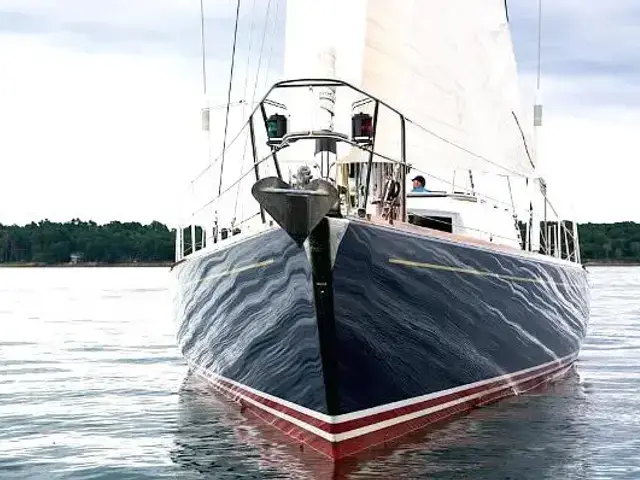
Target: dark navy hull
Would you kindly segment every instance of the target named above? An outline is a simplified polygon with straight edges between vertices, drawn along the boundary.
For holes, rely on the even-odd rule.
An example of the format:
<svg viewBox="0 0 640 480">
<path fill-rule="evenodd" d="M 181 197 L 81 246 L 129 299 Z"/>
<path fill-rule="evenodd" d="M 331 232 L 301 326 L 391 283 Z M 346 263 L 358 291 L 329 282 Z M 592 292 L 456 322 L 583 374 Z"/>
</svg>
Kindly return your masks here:
<svg viewBox="0 0 640 480">
<path fill-rule="evenodd" d="M 334 288 L 337 329 L 340 347 L 340 387 L 341 413 L 347 413 L 456 387 L 532 367 L 579 352 L 585 333 L 588 313 L 586 272 L 578 266 L 554 265 L 477 247 L 397 232 L 388 228 L 351 224 L 342 241 L 334 270 Z"/>
<path fill-rule="evenodd" d="M 578 265 L 438 237 L 359 221 L 332 220 L 333 321 L 318 323 L 311 264 L 305 247 L 298 247 L 282 229 L 275 228 L 217 251 L 190 258 L 177 267 L 176 315 L 179 322 L 178 339 L 181 350 L 194 369 L 217 384 L 223 392 L 255 408 L 258 415 L 293 436 L 332 456 L 341 456 L 403 433 L 425 424 L 482 403 L 532 387 L 567 369 L 575 359 L 585 334 L 589 310 L 586 272 Z M 327 368 L 327 337 L 331 342 L 333 368 Z M 342 442 L 349 445 L 338 452 L 334 447 Z"/>
<path fill-rule="evenodd" d="M 235 246 L 198 258 L 191 259 L 176 267 L 178 279 L 176 302 L 178 326 L 178 344 L 185 358 L 193 365 L 255 389 L 319 412 L 327 413 L 311 280 L 311 269 L 304 251 L 297 247 L 281 229 L 274 229 L 253 239 L 249 239 Z"/>
</svg>

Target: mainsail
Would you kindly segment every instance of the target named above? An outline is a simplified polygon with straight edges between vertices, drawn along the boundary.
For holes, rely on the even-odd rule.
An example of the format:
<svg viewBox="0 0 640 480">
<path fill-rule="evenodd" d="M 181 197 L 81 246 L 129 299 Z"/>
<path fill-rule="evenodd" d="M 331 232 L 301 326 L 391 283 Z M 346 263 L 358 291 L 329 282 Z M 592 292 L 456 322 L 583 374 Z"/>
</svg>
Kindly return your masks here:
<svg viewBox="0 0 640 480">
<path fill-rule="evenodd" d="M 385 0 L 314 1 L 298 0 L 288 2 L 285 41 L 285 78 L 327 77 L 315 65 L 323 51 L 331 50 L 335 55 L 335 77 L 349 82 L 388 103 L 403 113 L 410 121 L 407 125 L 407 161 L 421 171 L 466 170 L 530 177 L 535 170 L 527 145 L 529 135 L 521 113 L 516 66 L 504 0 L 403 0 L 392 2 Z M 376 152 L 395 159 L 400 159 L 400 133 L 398 117 L 381 108 L 375 146 Z M 347 113 L 354 98 L 337 97 L 336 113 Z M 296 116 L 304 116 L 299 106 L 292 114 L 292 128 L 296 127 Z M 336 128 L 348 133 L 348 125 L 337 124 Z"/>
</svg>

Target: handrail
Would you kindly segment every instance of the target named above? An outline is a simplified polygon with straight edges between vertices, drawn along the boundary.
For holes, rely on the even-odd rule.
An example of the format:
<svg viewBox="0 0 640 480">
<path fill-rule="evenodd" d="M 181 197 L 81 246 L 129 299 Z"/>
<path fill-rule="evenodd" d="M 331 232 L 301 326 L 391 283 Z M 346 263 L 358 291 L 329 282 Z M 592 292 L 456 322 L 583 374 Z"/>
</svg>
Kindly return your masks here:
<svg viewBox="0 0 640 480">
<path fill-rule="evenodd" d="M 253 109 L 249 116 L 252 117 L 257 113 L 259 109 L 263 108 L 265 103 L 270 104 L 278 103 L 268 99 L 272 92 L 280 88 L 321 87 L 346 87 L 365 96 L 368 100 L 377 102 L 381 105 L 389 109 L 407 122 L 412 124 L 429 134 L 484 161 L 496 165 L 495 162 L 462 147 L 433 132 L 407 117 L 398 110 L 379 98 L 355 86 L 348 82 L 342 80 L 327 78 L 300 78 L 280 81 L 273 84 Z M 227 145 L 224 152 L 219 155 L 192 180 L 191 184 L 197 180 L 213 166 L 234 143 L 247 126 L 246 122 L 238 133 Z M 522 175 L 503 167 L 499 167 L 508 172 L 514 173 L 521 178 Z"/>
<path fill-rule="evenodd" d="M 399 165 L 403 165 L 402 161 L 393 158 L 387 155 L 373 151 L 373 149 L 355 142 L 348 138 L 339 137 L 340 133 L 339 134 L 327 135 L 327 138 L 334 138 L 339 141 L 350 145 L 385 161 Z M 252 171 L 248 170 L 226 189 L 222 191 L 220 195 L 215 197 L 195 211 L 192 215 L 196 215 L 220 198 L 232 188 L 242 181 Z M 473 193 L 476 197 L 497 203 L 510 208 L 513 206 L 508 203 L 480 192 L 472 192 L 470 189 L 460 186 L 461 190 L 468 193 Z M 412 169 L 435 180 L 442 182 L 448 185 L 455 186 L 450 181 L 411 165 Z M 274 154 L 288 146 L 288 143 L 283 142 L 274 146 L 274 151 L 264 157 L 255 164 L 256 167 L 273 157 Z M 320 136 L 310 135 L 305 136 L 300 134 L 295 134 L 299 136 L 295 140 L 320 138 Z M 528 213 L 528 209 L 515 210 L 521 213 Z M 550 203 L 550 205 L 557 218 L 557 213 Z M 252 163 L 252 170 L 255 169 Z"/>
<path fill-rule="evenodd" d="M 345 87 L 366 97 L 353 103 L 352 108 L 374 102 L 373 135 L 371 145 L 365 146 L 355 142 L 345 135 L 335 132 L 310 131 L 287 134 L 278 144 L 270 144 L 271 152 L 261 159 L 257 159 L 257 153 L 254 148 L 254 161 L 250 169 L 240 175 L 236 180 L 223 190 L 220 188 L 219 194 L 193 212 L 191 216 L 195 216 L 214 203 L 245 179 L 252 171 L 257 173 L 257 167 L 270 159 L 274 160 L 279 179 L 281 174 L 277 156 L 278 152 L 292 143 L 304 139 L 330 138 L 339 142 L 344 142 L 369 154 L 365 196 L 368 201 L 371 178 L 371 172 L 374 158 L 378 158 L 391 163 L 401 166 L 402 181 L 402 217 L 406 219 L 406 184 L 407 166 L 429 177 L 449 185 L 455 184 L 407 163 L 406 153 L 406 123 L 408 122 L 425 132 L 480 159 L 496 166 L 519 177 L 524 178 L 522 174 L 515 172 L 446 139 L 406 117 L 403 113 L 386 102 L 357 87 L 346 81 L 330 78 L 302 78 L 277 81 L 267 91 L 259 102 L 255 104 L 245 123 L 239 130 L 236 136 L 227 144 L 222 153 L 190 182 L 190 188 L 218 161 L 237 140 L 251 123 L 259 110 L 266 124 L 266 116 L 265 105 L 269 105 L 286 110 L 286 105 L 268 99 L 275 90 L 287 88 L 314 87 Z M 401 124 L 400 160 L 375 152 L 375 141 L 378 113 L 380 104 L 399 117 Z M 478 194 L 477 198 L 486 199 L 513 208 L 515 215 L 518 211 L 513 205 L 485 194 Z M 561 219 L 554 206 L 547 198 L 547 202 L 557 219 Z M 466 188 L 459 187 L 464 191 L 470 191 Z M 222 177 L 220 183 L 222 187 Z"/>
</svg>

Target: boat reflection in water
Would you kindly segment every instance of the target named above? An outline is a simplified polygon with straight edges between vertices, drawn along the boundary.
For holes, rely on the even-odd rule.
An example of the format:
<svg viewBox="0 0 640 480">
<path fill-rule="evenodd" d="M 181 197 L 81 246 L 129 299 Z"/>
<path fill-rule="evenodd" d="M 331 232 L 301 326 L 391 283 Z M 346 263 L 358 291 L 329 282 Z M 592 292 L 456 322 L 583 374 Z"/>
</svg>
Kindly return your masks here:
<svg viewBox="0 0 640 480">
<path fill-rule="evenodd" d="M 186 472 L 196 472 L 208 478 L 294 478 L 298 479 L 395 478 L 541 478 L 589 478 L 590 464 L 587 451 L 589 401 L 574 366 L 561 381 L 522 395 L 504 400 L 497 406 L 478 409 L 456 420 L 407 435 L 393 442 L 341 460 L 333 461 L 309 448 L 302 448 L 285 434 L 254 417 L 252 411 L 227 400 L 202 379 L 188 374 L 179 393 L 179 415 L 172 460 Z"/>
<path fill-rule="evenodd" d="M 202 473 L 207 478 L 237 478 L 244 475 L 250 478 L 334 478 L 334 465 L 328 458 L 309 448 L 303 450 L 287 436 L 256 418 L 251 411 L 243 409 L 239 404 L 231 402 L 217 392 L 204 380 L 189 372 L 179 392 L 178 423 L 174 448 L 171 456 L 173 461 L 187 471 Z"/>
</svg>

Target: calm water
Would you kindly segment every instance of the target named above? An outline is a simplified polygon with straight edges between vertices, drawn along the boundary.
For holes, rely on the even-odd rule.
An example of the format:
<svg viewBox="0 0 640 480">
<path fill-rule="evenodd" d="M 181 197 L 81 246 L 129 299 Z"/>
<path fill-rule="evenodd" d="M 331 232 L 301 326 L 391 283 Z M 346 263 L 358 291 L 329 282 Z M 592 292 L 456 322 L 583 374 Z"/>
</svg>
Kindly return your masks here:
<svg viewBox="0 0 640 480">
<path fill-rule="evenodd" d="M 174 345 L 167 269 L 0 269 L 0 479 L 18 479 L 271 478 L 408 478 L 583 479 L 640 478 L 640 268 L 591 268 L 592 320 L 576 374 L 547 391 L 526 395 L 479 410 L 444 427 L 413 436 L 390 449 L 378 451 L 331 471 L 316 457 L 282 442 L 279 434 L 246 417 L 236 406 L 213 397 L 207 386 L 187 376 L 187 370 Z"/>
</svg>

